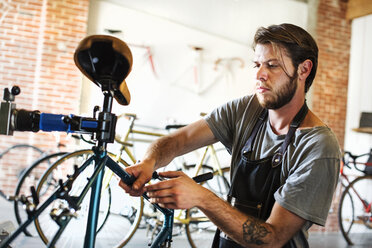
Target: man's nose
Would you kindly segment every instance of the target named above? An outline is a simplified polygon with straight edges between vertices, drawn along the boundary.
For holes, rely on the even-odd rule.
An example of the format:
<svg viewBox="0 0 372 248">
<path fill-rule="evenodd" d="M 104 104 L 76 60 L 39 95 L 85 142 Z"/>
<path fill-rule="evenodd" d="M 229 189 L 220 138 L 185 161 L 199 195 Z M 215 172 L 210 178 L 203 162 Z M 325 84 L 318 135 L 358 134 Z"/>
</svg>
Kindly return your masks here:
<svg viewBox="0 0 372 248">
<path fill-rule="evenodd" d="M 262 66 L 258 68 L 257 67 L 256 75 L 256 79 L 260 81 L 266 81 L 268 77 L 268 73 L 267 72 L 263 66 Z"/>
</svg>

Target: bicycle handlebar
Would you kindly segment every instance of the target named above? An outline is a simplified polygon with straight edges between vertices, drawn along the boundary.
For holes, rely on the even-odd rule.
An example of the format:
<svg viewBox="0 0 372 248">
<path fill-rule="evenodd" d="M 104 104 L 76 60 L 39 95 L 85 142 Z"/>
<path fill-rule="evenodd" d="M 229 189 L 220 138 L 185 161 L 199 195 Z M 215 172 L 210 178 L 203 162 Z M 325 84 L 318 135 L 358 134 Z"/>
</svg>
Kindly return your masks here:
<svg viewBox="0 0 372 248">
<path fill-rule="evenodd" d="M 166 125 L 165 129 L 167 130 L 172 129 L 177 129 L 187 126 L 183 124 L 175 124 L 173 125 Z"/>
<path fill-rule="evenodd" d="M 352 166 L 357 170 L 364 173 L 366 172 L 362 169 L 358 168 L 358 166 L 356 165 L 372 166 L 372 163 L 370 162 L 357 162 L 356 160 L 361 157 L 368 156 L 372 156 L 372 153 L 366 153 L 358 155 L 355 155 L 348 151 L 344 151 L 343 154 L 342 159 L 343 165 L 351 169 L 350 163 L 354 165 Z"/>
</svg>

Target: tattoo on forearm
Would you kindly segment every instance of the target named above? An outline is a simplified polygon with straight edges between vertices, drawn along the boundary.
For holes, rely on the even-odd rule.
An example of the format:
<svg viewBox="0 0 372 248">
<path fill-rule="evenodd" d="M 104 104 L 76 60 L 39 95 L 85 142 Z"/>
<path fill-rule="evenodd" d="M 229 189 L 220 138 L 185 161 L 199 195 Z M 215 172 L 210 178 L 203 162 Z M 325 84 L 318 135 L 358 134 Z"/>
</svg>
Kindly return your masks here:
<svg viewBox="0 0 372 248">
<path fill-rule="evenodd" d="M 243 237 L 244 241 L 250 244 L 252 244 L 261 245 L 265 243 L 262 239 L 270 233 L 263 225 L 262 227 L 262 222 L 254 218 L 248 218 L 242 227 L 243 227 Z"/>
</svg>

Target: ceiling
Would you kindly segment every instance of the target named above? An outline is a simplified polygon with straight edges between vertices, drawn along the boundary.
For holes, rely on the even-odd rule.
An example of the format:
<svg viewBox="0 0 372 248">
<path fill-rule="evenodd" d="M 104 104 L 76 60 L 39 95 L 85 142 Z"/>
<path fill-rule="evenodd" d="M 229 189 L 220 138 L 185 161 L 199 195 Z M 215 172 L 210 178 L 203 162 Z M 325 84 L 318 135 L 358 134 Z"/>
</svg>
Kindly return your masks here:
<svg viewBox="0 0 372 248">
<path fill-rule="evenodd" d="M 295 20 L 307 18 L 307 0 L 205 0 L 110 0 L 103 0 L 103 1 L 112 3 L 161 18 L 195 29 L 239 43 L 246 44 L 252 39 L 252 35 L 258 26 L 265 26 L 276 23 L 291 22 Z M 306 21 L 297 24 L 302 26 Z"/>
</svg>

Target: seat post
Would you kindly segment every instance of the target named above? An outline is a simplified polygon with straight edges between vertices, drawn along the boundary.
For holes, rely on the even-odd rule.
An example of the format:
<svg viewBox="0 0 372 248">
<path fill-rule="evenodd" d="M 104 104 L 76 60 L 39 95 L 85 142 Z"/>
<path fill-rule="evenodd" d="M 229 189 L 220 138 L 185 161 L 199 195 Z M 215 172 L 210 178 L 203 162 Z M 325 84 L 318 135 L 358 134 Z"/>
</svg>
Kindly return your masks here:
<svg viewBox="0 0 372 248">
<path fill-rule="evenodd" d="M 117 118 L 115 114 L 112 113 L 113 95 L 114 95 L 113 86 L 115 82 L 110 79 L 105 79 L 106 83 L 102 83 L 102 90 L 104 97 L 103 103 L 103 107 L 102 111 L 98 115 L 99 129 L 97 133 L 98 148 L 102 150 L 106 150 L 107 143 L 113 143 L 115 136 L 115 130 Z"/>
</svg>

